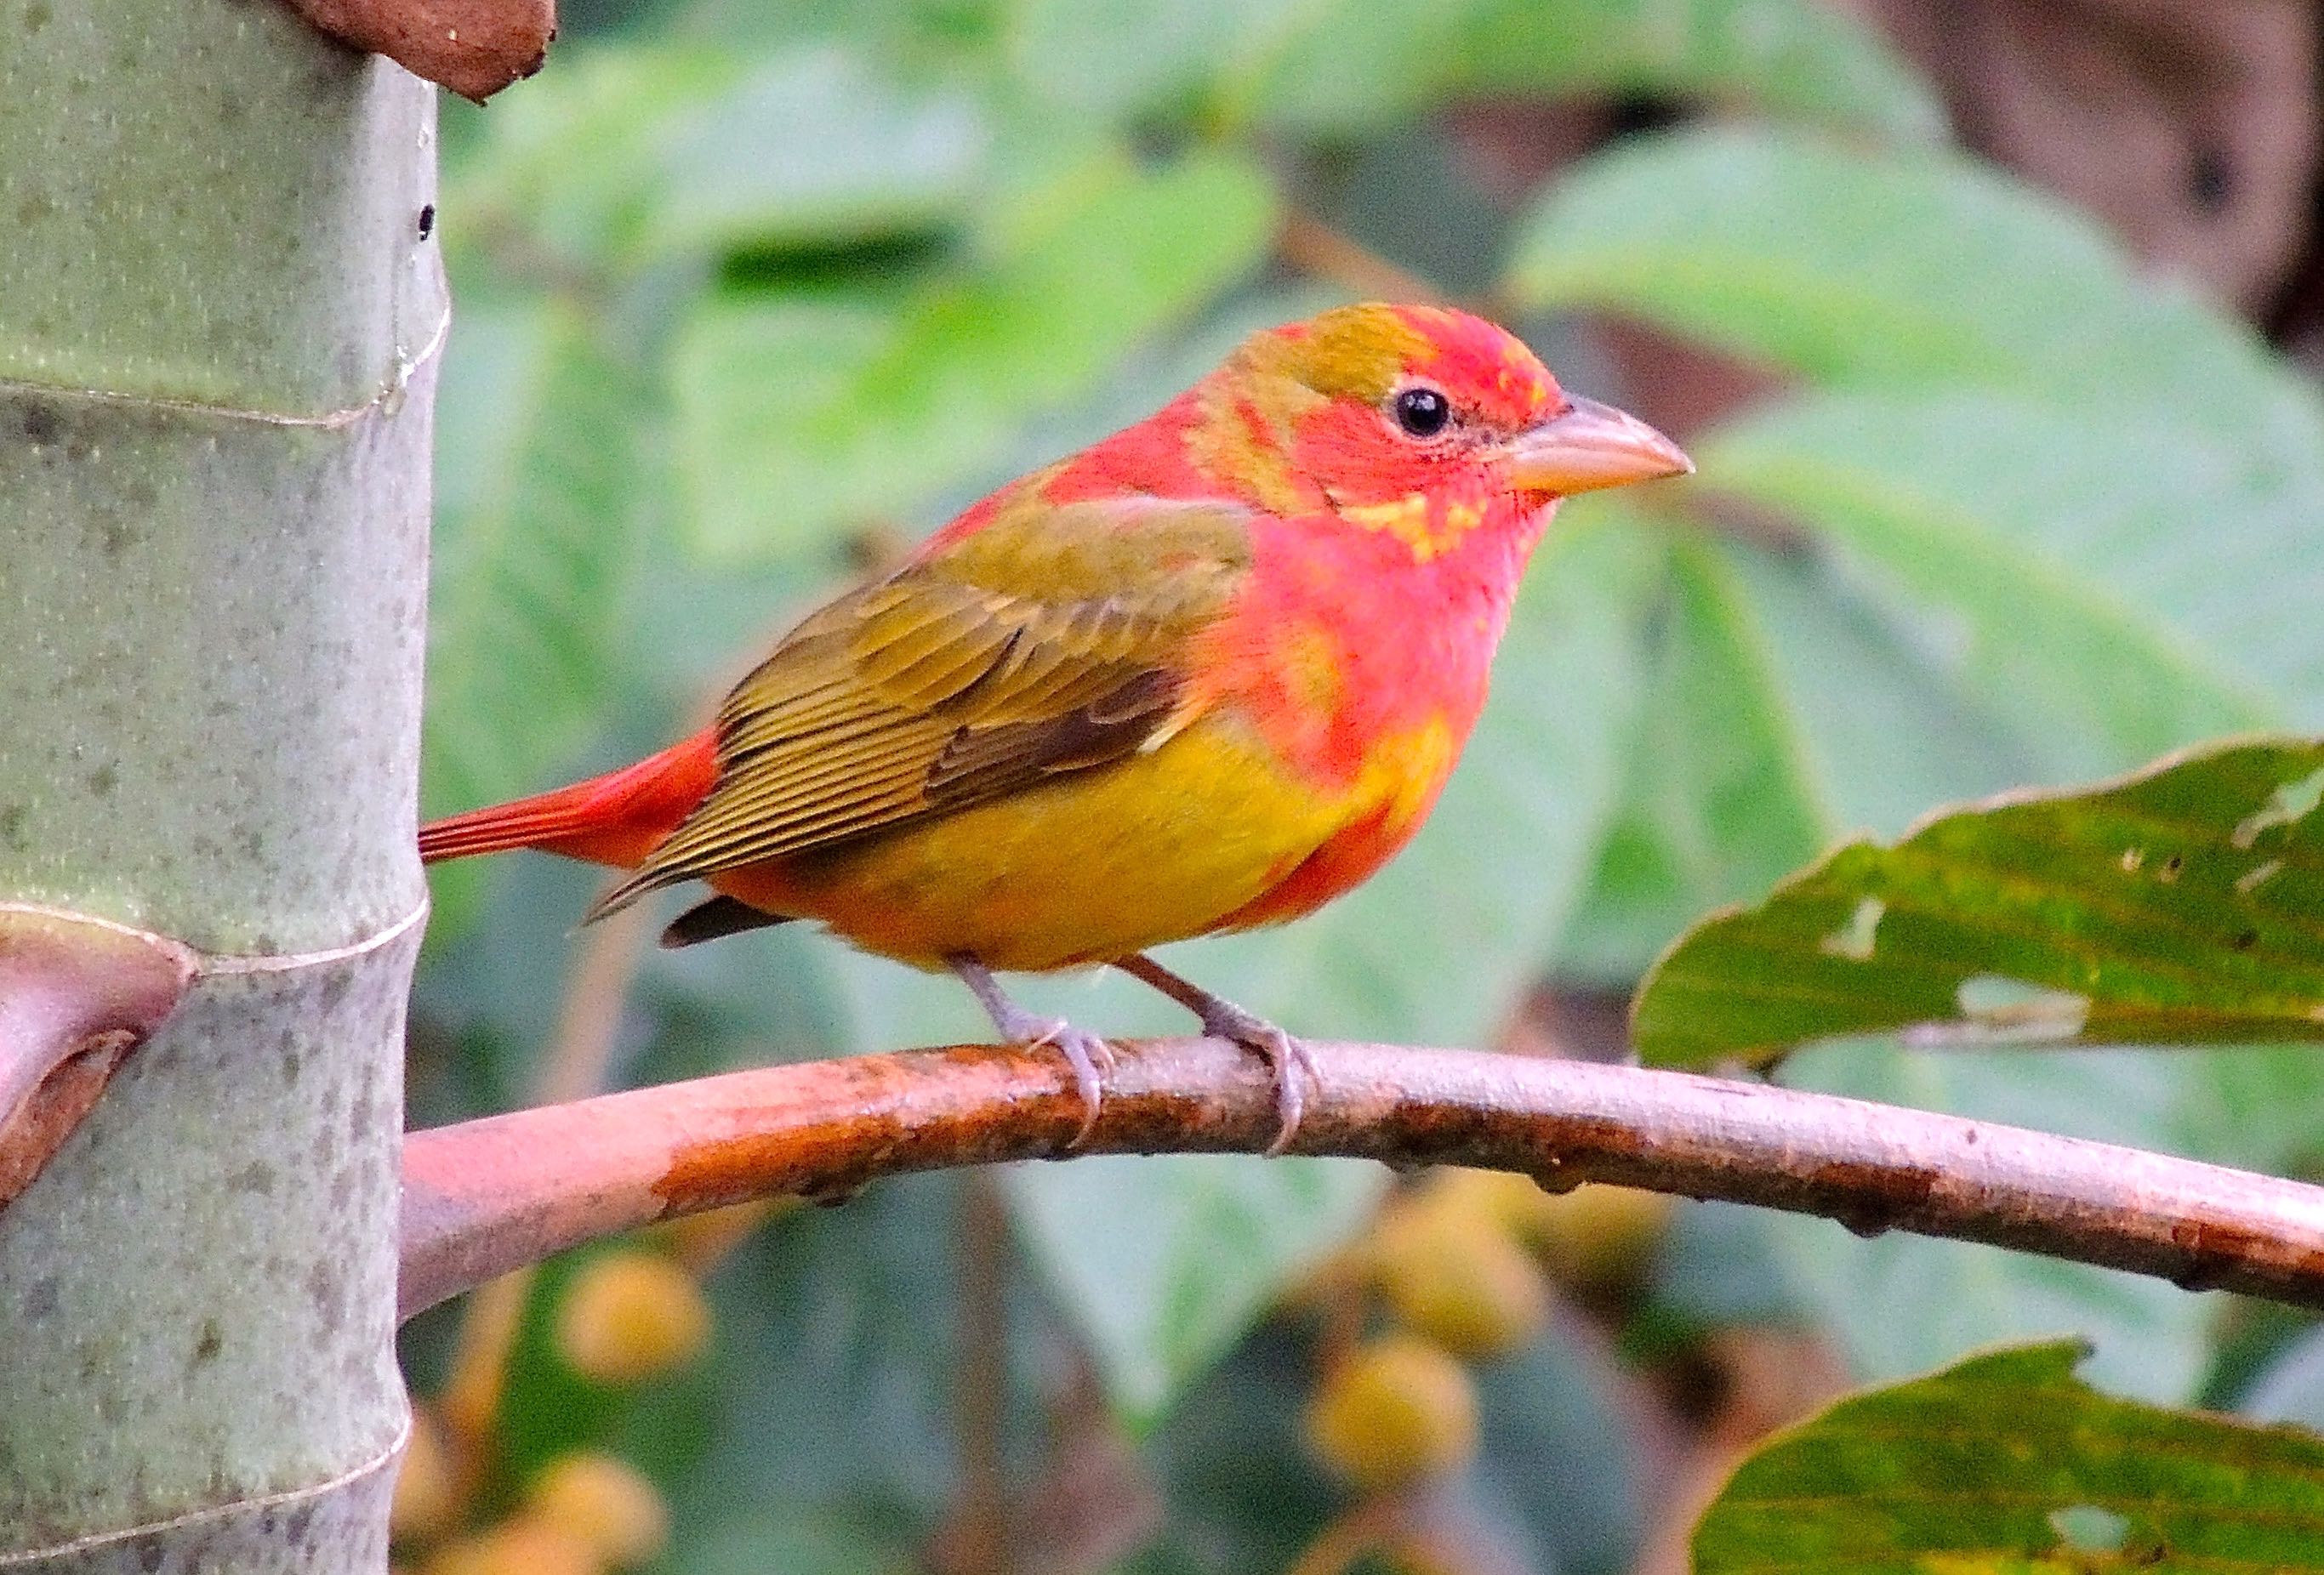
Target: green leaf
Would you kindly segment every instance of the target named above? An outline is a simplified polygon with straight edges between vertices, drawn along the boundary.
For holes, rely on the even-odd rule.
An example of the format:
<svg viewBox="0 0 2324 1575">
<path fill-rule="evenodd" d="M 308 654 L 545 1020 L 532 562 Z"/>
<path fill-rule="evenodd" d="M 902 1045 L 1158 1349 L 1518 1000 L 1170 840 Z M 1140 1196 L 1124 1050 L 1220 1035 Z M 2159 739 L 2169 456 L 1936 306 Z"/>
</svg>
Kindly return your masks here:
<svg viewBox="0 0 2324 1575">
<path fill-rule="evenodd" d="M 832 44 L 795 46 L 753 62 L 731 51 L 679 44 L 582 49 L 495 111 L 480 145 L 463 159 L 447 202 L 448 239 L 461 244 L 481 237 L 506 245 L 509 226 L 577 271 L 629 270 L 677 253 L 711 255 L 750 247 L 840 246 L 929 231 L 964 216 L 983 176 L 991 137 L 980 106 L 960 85 L 907 88 L 872 65 L 864 51 Z"/>
<path fill-rule="evenodd" d="M 1913 1044 L 2175 1044 L 2324 1040 L 2324 934 L 2312 916 L 2324 907 L 2324 819 L 2310 815 L 2324 787 L 2324 741 L 2287 739 L 2228 744 L 2163 762 L 2126 779 L 2080 792 L 2017 796 L 1939 815 L 1894 847 L 1853 842 L 1784 883 L 1760 907 L 1709 919 L 1684 936 L 1642 986 L 1633 1021 L 1641 1055 L 1654 1064 L 1699 1066 L 1736 1056 L 1765 1061 L 1808 1039 L 1905 1029 Z"/>
<path fill-rule="evenodd" d="M 1016 0 L 1007 7 L 1006 44 L 1010 64 L 1027 90 L 1084 114 L 1120 118 L 1186 97 L 1226 63 L 1276 51 L 1314 5 L 1311 0 L 1115 0 L 1097 5 L 1084 0 Z"/>
<path fill-rule="evenodd" d="M 619 610 L 628 574 L 645 403 L 635 372 L 605 347 L 590 318 L 574 304 L 548 299 L 521 309 L 484 304 L 465 309 L 455 329 L 438 402 L 438 504 L 423 755 L 425 801 L 431 815 L 492 802 L 541 786 L 540 774 L 592 734 L 612 681 Z M 437 871 L 437 934 L 456 932 L 475 889 L 461 866 Z"/>
<path fill-rule="evenodd" d="M 484 135 L 452 168 L 444 199 L 446 243 L 460 272 L 478 240 L 503 241 L 512 226 L 567 267 L 591 269 L 640 235 L 657 190 L 659 128 L 691 113 L 704 99 L 729 89 L 742 73 L 742 63 L 732 53 L 698 46 L 569 47 L 559 51 L 558 71 L 545 73 L 498 103 L 483 123 Z"/>
<path fill-rule="evenodd" d="M 1619 810 L 1604 839 L 1588 898 L 1560 961 L 1566 972 L 1599 978 L 1631 978 L 1680 927 L 1708 907 L 1757 894 L 1822 844 L 1829 820 L 1795 716 L 1777 680 L 1766 635 L 1724 547 L 1699 534 L 1670 535 L 1655 652 Z"/>
<path fill-rule="evenodd" d="M 1825 553 L 1757 549 L 1736 544 L 1727 553 L 1767 644 L 1775 686 L 1795 717 L 1820 793 L 1831 804 L 1831 824 L 1886 835 L 1898 834 L 1932 804 L 1988 795 L 2042 777 L 2055 754 L 2039 728 L 2032 736 L 2010 725 L 1997 704 L 1963 689 L 1950 647 L 1927 636 L 1929 622 L 1866 595 L 1863 572 L 1853 563 Z"/>
<path fill-rule="evenodd" d="M 1718 490 L 1803 520 L 1843 548 L 1865 586 L 1919 625 L 1958 681 L 2043 745 L 2043 763 L 2066 773 L 2116 769 L 2194 739 L 2264 725 L 2282 715 L 2281 695 L 2324 707 L 2324 648 L 2313 637 L 2324 569 L 2308 567 L 2318 511 L 2273 486 L 2261 493 L 2241 484 L 2246 456 L 2208 435 L 2111 413 L 2070 412 L 1991 394 L 1858 392 L 1798 401 L 1729 427 L 1696 450 Z"/>
<path fill-rule="evenodd" d="M 2236 1407 L 2242 1414 L 2262 1422 L 2292 1423 L 2311 1431 L 2324 1432 L 2324 1328 L 2310 1328 L 2290 1341 L 2267 1366 Z"/>
<path fill-rule="evenodd" d="M 1742 1465 L 1695 1528 L 1692 1567 L 1702 1575 L 1776 1571 L 2043 1571 L 2246 1568 L 2287 1570 L 2324 1569 L 2324 1440 L 2290 1429 L 2268 1429 L 2104 1396 L 2073 1377 L 2080 1343 L 2063 1340 L 1976 1357 L 1930 1377 L 1851 1397 L 1778 1436 Z"/>
<path fill-rule="evenodd" d="M 659 152 L 636 246 L 652 253 L 839 245 L 928 231 L 962 215 L 976 188 L 991 137 L 977 104 L 958 85 L 907 90 L 872 69 L 859 53 L 827 46 L 790 50 L 756 65 L 726 92 L 694 100 L 652 134 Z"/>
<path fill-rule="evenodd" d="M 1431 102 L 1454 94 L 1655 94 L 1748 106 L 1790 118 L 1873 130 L 1904 141 L 1932 141 L 1944 135 L 1944 113 L 1933 92 L 1862 22 L 1812 0 L 1471 0 L 1419 10 L 1379 0 L 1340 0 L 1311 9 L 1308 23 L 1272 55 L 1257 90 L 1264 115 L 1305 132 L 1346 133 L 1407 116 Z"/>
<path fill-rule="evenodd" d="M 1828 385 L 1883 386 L 1912 393 L 1955 383 L 2035 397 L 2065 409 L 2137 407 L 2232 441 L 2241 453 L 2301 456 L 2314 469 L 2319 403 L 2246 329 L 2181 291 L 2141 279 L 2090 219 L 1969 158 L 1936 152 L 1861 154 L 1775 133 L 1722 129 L 1629 143 L 1587 162 L 1550 191 L 1524 224 L 1508 278 L 1511 295 L 1531 309 L 1598 308 L 1633 316 Z"/>
<path fill-rule="evenodd" d="M 1643 1531 L 1641 1441 L 1628 1422 L 1621 1375 L 1602 1340 L 1554 1320 L 1545 1331 L 1523 1348 L 1476 1368 L 1481 1449 L 1466 1473 L 1468 1492 L 1488 1522 L 1501 1522 L 1529 1547 L 1528 1568 L 1578 1571 L 1614 1571 L 1633 1569 Z"/>
<path fill-rule="evenodd" d="M 726 558 L 793 555 L 827 541 L 835 525 L 912 513 L 948 489 L 1003 479 L 991 469 L 1034 417 L 1087 391 L 1148 336 L 1193 313 L 1259 260 L 1273 231 L 1273 194 L 1257 165 L 1225 154 L 1198 154 L 1148 173 L 1120 165 L 1076 172 L 1049 200 L 1031 203 L 1002 228 L 1000 254 L 904 291 L 728 291 L 701 301 L 682 328 L 673 372 L 694 540 L 706 554 Z"/>
</svg>

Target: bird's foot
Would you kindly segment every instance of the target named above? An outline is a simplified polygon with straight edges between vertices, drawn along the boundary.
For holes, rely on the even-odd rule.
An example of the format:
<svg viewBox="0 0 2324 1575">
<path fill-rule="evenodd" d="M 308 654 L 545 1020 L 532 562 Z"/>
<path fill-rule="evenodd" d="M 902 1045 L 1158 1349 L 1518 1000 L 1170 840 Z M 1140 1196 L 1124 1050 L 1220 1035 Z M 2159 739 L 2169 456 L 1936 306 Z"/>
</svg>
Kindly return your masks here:
<svg viewBox="0 0 2324 1575">
<path fill-rule="evenodd" d="M 952 965 L 985 1009 L 995 1028 L 1005 1040 L 1029 1047 L 1054 1046 L 1069 1064 L 1084 1109 L 1084 1119 L 1070 1146 L 1077 1148 L 1087 1139 L 1099 1116 L 1102 1100 L 1102 1072 L 1110 1072 L 1116 1063 L 1113 1049 L 1103 1038 L 1078 1027 L 1065 1018 L 1040 1015 L 1024 1009 L 1004 993 L 986 969 L 972 957 L 954 958 Z"/>
<path fill-rule="evenodd" d="M 1111 1072 L 1115 1064 L 1114 1052 L 1104 1038 L 1078 1027 L 1066 1019 L 1018 1010 L 1007 1023 L 995 1022 L 1003 1036 L 1029 1047 L 1054 1046 L 1069 1064 L 1084 1107 L 1084 1119 L 1070 1146 L 1077 1147 L 1087 1139 L 1100 1114 L 1102 1097 L 1102 1072 Z"/>
<path fill-rule="evenodd" d="M 1276 1084 L 1278 1131 L 1264 1153 L 1274 1157 L 1285 1152 L 1297 1133 L 1304 1116 L 1305 1082 L 1321 1080 L 1313 1051 L 1305 1042 L 1248 1009 L 1201 988 L 1141 954 L 1120 960 L 1115 965 L 1173 998 L 1198 1016 L 1206 1035 L 1228 1040 L 1257 1052 L 1268 1061 Z"/>
<path fill-rule="evenodd" d="M 1213 997 L 1200 1014 L 1205 1035 L 1231 1041 L 1260 1055 L 1268 1064 L 1276 1083 L 1278 1131 L 1264 1153 L 1270 1157 L 1285 1153 L 1304 1119 L 1305 1082 L 1319 1078 L 1316 1064 L 1310 1046 L 1277 1026 L 1222 998 Z"/>
</svg>

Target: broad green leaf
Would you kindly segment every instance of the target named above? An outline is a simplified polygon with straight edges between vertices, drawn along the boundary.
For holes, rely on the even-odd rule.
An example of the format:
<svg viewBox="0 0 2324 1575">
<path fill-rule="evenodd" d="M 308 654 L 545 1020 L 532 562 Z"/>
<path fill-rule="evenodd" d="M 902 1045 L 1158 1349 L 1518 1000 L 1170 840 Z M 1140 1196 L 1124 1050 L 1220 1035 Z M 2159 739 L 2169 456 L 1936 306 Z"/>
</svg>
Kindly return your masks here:
<svg viewBox="0 0 2324 1575">
<path fill-rule="evenodd" d="M 2241 484 L 2246 457 L 2210 435 L 2113 413 L 2071 412 L 1991 394 L 1897 395 L 1857 392 L 1805 399 L 1745 419 L 1697 447 L 1698 460 L 1719 490 L 1800 519 L 1841 546 L 1867 586 L 1921 624 L 1956 679 L 2040 743 L 2043 765 L 2070 773 L 2118 769 L 2201 737 L 2264 725 L 2282 714 L 2278 696 L 2302 696 L 2324 709 L 2324 644 L 2314 637 L 2323 587 L 2324 512 L 2273 487 L 2257 493 Z"/>
<path fill-rule="evenodd" d="M 601 721 L 619 637 L 618 615 L 632 557 L 632 529 L 648 409 L 636 373 L 606 348 L 579 307 L 549 300 L 524 308 L 469 307 L 455 327 L 438 403 L 438 506 L 423 760 L 425 804 L 433 815 L 484 804 L 542 787 L 541 774 L 586 739 Z M 473 887 L 457 865 L 438 872 L 436 932 L 456 932 Z"/>
<path fill-rule="evenodd" d="M 1737 548 L 1727 553 L 1766 639 L 1775 685 L 1794 713 L 1820 798 L 1830 803 L 1831 824 L 1881 835 L 1897 835 L 1932 804 L 1988 795 L 2041 777 L 2054 753 L 2038 727 L 2032 736 L 2012 726 L 1996 704 L 1963 689 L 1950 646 L 1928 636 L 1929 622 L 1866 594 L 1861 570 L 1833 554 Z"/>
<path fill-rule="evenodd" d="M 690 1431 L 703 1440 L 689 1471 L 673 1481 L 673 1524 L 713 1527 L 745 1505 L 778 1506 L 788 1515 L 899 1529 L 899 1520 L 930 1526 L 949 1505 L 957 1484 L 947 1451 L 930 1443 L 947 1437 L 960 1362 L 959 1176 L 897 1177 L 869 1188 L 841 1208 L 798 1210 L 769 1220 L 706 1284 L 717 1320 L 714 1391 L 696 1417 L 640 1414 L 632 1425 L 639 1455 L 667 1428 L 680 1446 Z M 1019 1306 L 1010 1320 L 1020 1339 L 1041 1331 Z M 1014 1367 L 1022 1351 L 1002 1354 L 1004 1369 Z"/>
<path fill-rule="evenodd" d="M 638 236 L 656 192 L 659 133 L 708 97 L 730 90 L 744 67 L 732 53 L 701 46 L 642 47 L 560 49 L 557 71 L 544 73 L 495 103 L 477 141 L 451 169 L 444 198 L 444 234 L 458 274 L 479 241 L 504 244 L 512 228 L 567 266 L 589 270 Z"/>
<path fill-rule="evenodd" d="M 2140 279 L 2092 221 L 1969 158 L 1931 152 L 1872 155 L 1769 132 L 1720 129 L 1627 143 L 1581 166 L 1545 197 L 1524 225 L 1507 281 L 1514 299 L 1530 309 L 1599 308 L 1642 318 L 1821 383 L 1925 392 L 1950 383 L 2016 393 L 2069 409 L 2137 409 L 2225 439 L 2261 474 L 2260 455 L 2314 472 L 2324 406 L 2244 327 L 2172 287 Z"/>
<path fill-rule="evenodd" d="M 1503 1541 L 1527 1544 L 1527 1568 L 1608 1574 L 1632 1569 L 1645 1529 L 1640 1438 L 1626 1425 L 1624 1377 L 1607 1348 L 1593 1333 L 1576 1338 L 1577 1324 L 1556 1321 L 1528 1345 L 1475 1368 L 1481 1435 L 1480 1455 L 1467 1470 L 1466 1492 L 1487 1524 L 1504 1523 Z"/>
<path fill-rule="evenodd" d="M 2313 917 L 2324 906 L 2324 819 L 2311 815 L 2324 788 L 2324 741 L 2286 739 L 2214 746 L 2083 792 L 2018 795 L 1939 815 L 1895 846 L 1853 842 L 1784 883 L 1760 907 L 1711 918 L 1685 935 L 1642 986 L 1633 1021 L 1641 1055 L 1653 1064 L 1699 1066 L 1738 1056 L 1766 1061 L 1808 1039 L 1903 1030 L 1912 1045 L 2181 1044 L 2324 1039 L 2324 934 Z"/>
<path fill-rule="evenodd" d="M 2292 1423 L 2314 1432 L 2324 1432 L 2324 1328 L 2311 1328 L 2288 1343 L 2264 1369 L 2236 1408 L 2242 1414 L 2262 1422 Z"/>
<path fill-rule="evenodd" d="M 1656 645 L 1628 759 L 1621 804 L 1600 848 L 1589 895 L 1560 958 L 1564 971 L 1591 978 L 1630 978 L 1689 920 L 1707 907 L 1759 893 L 1824 843 L 1829 819 L 1796 718 L 1778 683 L 1766 637 L 1726 549 L 1699 534 L 1673 535 L 1656 612 Z"/>
<path fill-rule="evenodd" d="M 694 44 L 584 49 L 496 108 L 478 145 L 461 159 L 446 202 L 448 240 L 497 244 L 509 260 L 512 227 L 523 234 L 515 249 L 543 248 L 576 271 L 630 270 L 673 253 L 716 254 L 752 247 L 837 246 L 928 231 L 964 216 L 982 176 L 991 137 L 979 106 L 962 85 L 908 88 L 873 65 L 864 51 L 831 44 L 796 46 L 756 60 Z"/>
<path fill-rule="evenodd" d="M 835 526 L 911 513 L 945 489 L 1004 479 L 991 470 L 1031 419 L 1094 386 L 1123 356 L 1231 285 L 1261 257 L 1273 227 L 1273 196 L 1257 166 L 1229 155 L 1199 154 L 1148 173 L 1118 165 L 1097 179 L 1076 175 L 1059 201 L 1035 205 L 1009 227 L 1005 250 L 957 273 L 902 291 L 730 291 L 711 296 L 692 309 L 675 355 L 678 438 L 696 543 L 709 556 L 730 558 L 793 555 L 827 541 Z"/>
<path fill-rule="evenodd" d="M 1311 10 L 1312 21 L 1273 56 L 1259 92 L 1264 115 L 1304 131 L 1344 132 L 1370 127 L 1452 94 L 1521 93 L 1539 96 L 1650 93 L 1746 106 L 1789 118 L 1869 129 L 1905 141 L 1931 141 L 1944 135 L 1944 114 L 1932 89 L 1862 22 L 1813 0 L 1469 0 L 1418 10 L 1387 0 L 1338 0 Z"/>
<path fill-rule="evenodd" d="M 2218 1163 L 2280 1174 L 2315 1175 L 2324 1155 L 2324 1124 L 2317 1119 L 2324 1106 L 2324 1059 L 2311 1045 L 2297 1043 L 2218 1047 L 2199 1057 L 2170 1057 L 2179 1073 L 2180 1095 L 2168 1128 L 2152 1146 Z"/>
<path fill-rule="evenodd" d="M 753 67 L 725 92 L 693 101 L 654 132 L 657 152 L 642 224 L 632 244 L 654 253 L 838 245 L 931 229 L 961 215 L 975 189 L 991 139 L 978 104 L 958 85 L 907 90 L 873 69 L 859 53 L 827 45 L 787 51 Z"/>
<path fill-rule="evenodd" d="M 1027 90 L 1080 112 L 1118 118 L 1186 97 L 1214 73 L 1230 72 L 1254 54 L 1270 55 L 1316 5 L 1315 0 L 1114 0 L 1093 5 L 1085 0 L 1013 0 L 1004 7 L 1004 34 L 1009 62 Z"/>
<path fill-rule="evenodd" d="M 1167 1422 L 1142 1441 L 1141 1455 L 1167 1499 L 1157 1544 L 1119 1568 L 1120 1575 L 1206 1575 L 1292 1569 L 1302 1551 L 1344 1506 L 1343 1493 L 1303 1445 L 1299 1416 L 1315 1385 L 1318 1366 L 1312 1340 L 1290 1319 L 1265 1321 L 1175 1405 Z"/>
<path fill-rule="evenodd" d="M 1857 1395 L 1778 1435 L 1741 1466 L 1695 1527 L 1692 1566 L 1701 1575 L 1960 1572 L 2246 1569 L 2324 1570 L 2324 1440 L 2290 1429 L 2256 1427 L 2212 1415 L 2171 1411 L 2098 1394 L 2073 1377 L 2081 1345 L 2060 1340 L 1976 1357 L 1927 1377 Z"/>
</svg>

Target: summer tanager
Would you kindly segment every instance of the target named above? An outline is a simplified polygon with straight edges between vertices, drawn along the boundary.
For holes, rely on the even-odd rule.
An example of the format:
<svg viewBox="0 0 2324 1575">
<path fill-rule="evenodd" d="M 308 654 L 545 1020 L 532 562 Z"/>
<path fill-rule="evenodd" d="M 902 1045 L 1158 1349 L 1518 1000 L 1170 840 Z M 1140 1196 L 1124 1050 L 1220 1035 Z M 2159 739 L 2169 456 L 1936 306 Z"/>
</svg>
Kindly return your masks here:
<svg viewBox="0 0 2324 1575">
<path fill-rule="evenodd" d="M 544 795 L 435 822 L 419 834 L 426 861 L 530 847 L 629 871 L 589 912 L 597 918 L 661 888 L 696 880 L 716 893 L 670 925 L 663 944 L 682 945 L 788 919 L 814 919 L 868 952 L 962 977 L 1005 1037 L 1061 1051 L 1093 1122 L 1111 1053 L 1100 1037 L 1011 1002 L 990 973 L 1113 964 L 1196 1011 L 1206 1030 L 1265 1054 L 1277 1080 L 1280 1149 L 1298 1126 L 1309 1052 L 1294 1037 L 1141 955 L 1157 944 L 1295 919 L 1363 881 L 1406 843 L 1431 809 L 1477 717 L 1521 572 L 1562 495 L 1690 471 L 1674 443 L 1628 415 L 1567 394 L 1521 341 L 1485 320 L 1443 309 L 1363 304 L 1254 335 L 1207 377 L 1144 421 L 1003 487 L 950 521 L 902 565 L 807 615 L 727 697 L 713 726 L 634 766 Z"/>
</svg>

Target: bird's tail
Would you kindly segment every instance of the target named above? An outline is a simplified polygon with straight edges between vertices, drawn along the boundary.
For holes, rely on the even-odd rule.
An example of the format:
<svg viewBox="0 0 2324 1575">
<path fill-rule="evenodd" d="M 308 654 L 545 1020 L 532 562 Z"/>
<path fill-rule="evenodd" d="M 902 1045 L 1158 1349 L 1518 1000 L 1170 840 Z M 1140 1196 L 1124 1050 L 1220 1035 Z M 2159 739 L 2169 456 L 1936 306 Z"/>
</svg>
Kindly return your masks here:
<svg viewBox="0 0 2324 1575">
<path fill-rule="evenodd" d="M 422 826 L 418 836 L 422 861 L 428 863 L 515 849 L 535 849 L 620 868 L 634 867 L 707 796 L 715 775 L 715 734 L 706 730 L 630 767 L 530 797 L 457 815 Z"/>
</svg>

